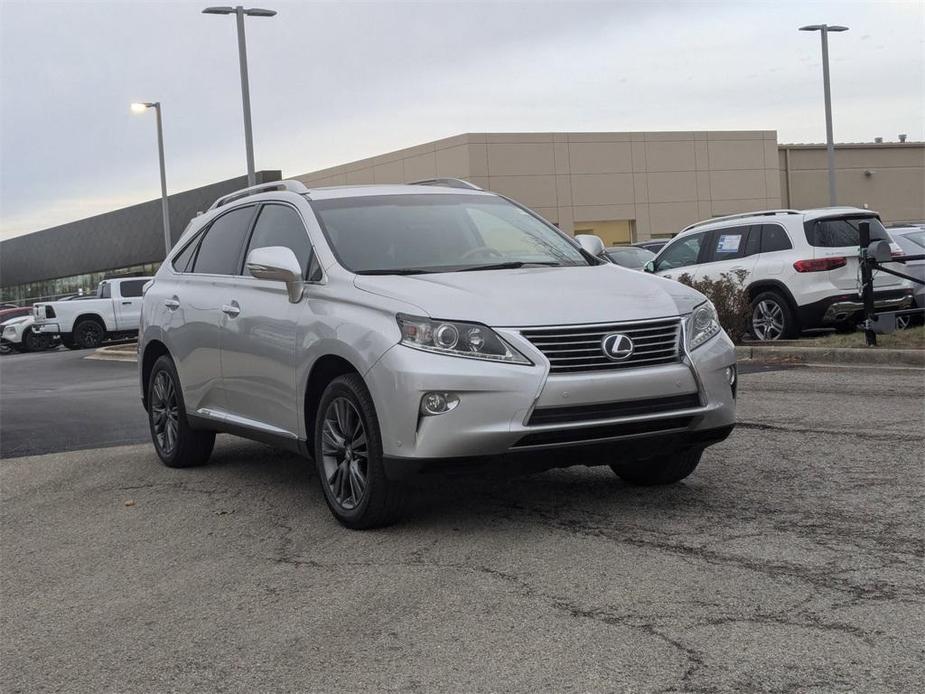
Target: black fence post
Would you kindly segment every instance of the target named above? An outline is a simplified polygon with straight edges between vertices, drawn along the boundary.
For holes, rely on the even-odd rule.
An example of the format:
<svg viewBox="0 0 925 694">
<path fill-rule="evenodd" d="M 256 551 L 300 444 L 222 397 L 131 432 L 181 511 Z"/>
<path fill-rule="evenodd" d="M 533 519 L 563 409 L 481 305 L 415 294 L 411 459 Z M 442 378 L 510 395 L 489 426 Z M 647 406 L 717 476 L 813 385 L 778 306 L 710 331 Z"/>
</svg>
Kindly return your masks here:
<svg viewBox="0 0 925 694">
<path fill-rule="evenodd" d="M 869 254 L 870 236 L 870 222 L 859 222 L 859 239 L 860 243 L 859 256 L 862 289 L 862 297 L 864 309 L 864 329 L 867 346 L 876 346 L 877 342 L 876 334 L 873 329 L 873 322 L 875 314 L 873 291 L 873 276 Z"/>
</svg>

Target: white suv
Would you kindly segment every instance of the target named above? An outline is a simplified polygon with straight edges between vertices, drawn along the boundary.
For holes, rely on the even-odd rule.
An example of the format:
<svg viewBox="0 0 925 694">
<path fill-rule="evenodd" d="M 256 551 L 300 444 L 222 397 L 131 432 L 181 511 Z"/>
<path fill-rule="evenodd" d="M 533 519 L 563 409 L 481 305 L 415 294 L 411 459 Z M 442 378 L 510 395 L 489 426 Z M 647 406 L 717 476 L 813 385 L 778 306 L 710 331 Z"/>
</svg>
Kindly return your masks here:
<svg viewBox="0 0 925 694">
<path fill-rule="evenodd" d="M 688 274 L 692 279 L 718 279 L 721 274 L 743 271 L 752 307 L 751 330 L 758 340 L 775 340 L 796 337 L 801 330 L 831 325 L 840 329 L 854 329 L 863 307 L 859 294 L 858 265 L 860 221 L 870 222 L 871 240 L 891 240 L 876 213 L 859 208 L 840 207 L 805 210 L 773 210 L 726 216 L 697 223 L 686 228 L 672 240 L 645 269 L 672 280 Z M 908 282 L 880 272 L 874 279 L 875 303 L 878 310 L 898 310 L 911 306 L 913 290 Z"/>
</svg>

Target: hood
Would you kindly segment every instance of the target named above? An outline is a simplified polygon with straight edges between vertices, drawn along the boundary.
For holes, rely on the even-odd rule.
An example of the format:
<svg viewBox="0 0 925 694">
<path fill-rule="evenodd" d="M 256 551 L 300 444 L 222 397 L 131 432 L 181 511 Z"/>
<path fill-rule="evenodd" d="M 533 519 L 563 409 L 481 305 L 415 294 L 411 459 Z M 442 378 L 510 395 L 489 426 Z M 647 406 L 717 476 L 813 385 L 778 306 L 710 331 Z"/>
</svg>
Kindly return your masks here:
<svg viewBox="0 0 925 694">
<path fill-rule="evenodd" d="M 398 276 L 392 275 L 356 275 L 355 286 L 361 290 L 421 307 L 433 318 L 478 322 L 496 327 L 511 327 L 616 322 L 675 316 L 687 313 L 705 299 L 700 293 L 674 281 L 612 265 L 528 268 Z"/>
</svg>

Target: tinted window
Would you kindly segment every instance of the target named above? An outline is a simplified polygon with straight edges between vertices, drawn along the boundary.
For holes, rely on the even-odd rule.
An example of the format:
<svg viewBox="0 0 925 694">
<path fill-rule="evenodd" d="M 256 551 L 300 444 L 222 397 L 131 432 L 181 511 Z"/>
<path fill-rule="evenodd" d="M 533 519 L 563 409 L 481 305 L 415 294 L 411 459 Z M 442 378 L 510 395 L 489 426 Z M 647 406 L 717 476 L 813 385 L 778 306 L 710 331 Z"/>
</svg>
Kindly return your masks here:
<svg viewBox="0 0 925 694">
<path fill-rule="evenodd" d="M 305 278 L 312 252 L 312 248 L 306 230 L 299 214 L 291 208 L 283 205 L 265 205 L 260 211 L 248 248 L 248 254 L 252 249 L 276 246 L 289 247 L 299 261 L 303 276 Z"/>
<path fill-rule="evenodd" d="M 177 272 L 190 272 L 192 269 L 192 264 L 201 235 L 196 237 L 186 245 L 186 247 L 178 254 L 174 257 L 172 264 L 174 268 Z"/>
<path fill-rule="evenodd" d="M 855 217 L 853 218 L 823 219 L 806 222 L 804 226 L 805 234 L 809 244 L 816 247 L 832 247 L 859 246 L 859 224 L 866 221 L 870 223 L 870 240 L 890 240 L 885 229 L 876 217 Z"/>
<path fill-rule="evenodd" d="M 218 274 L 229 275 L 240 274 L 241 252 L 254 210 L 253 206 L 243 208 L 239 208 L 223 215 L 215 220 L 205 234 L 196 257 L 194 272 L 205 274 Z"/>
<path fill-rule="evenodd" d="M 111 298 L 111 287 L 109 283 L 100 283 L 98 290 L 99 298 Z"/>
<path fill-rule="evenodd" d="M 142 296 L 142 291 L 144 286 L 148 280 L 139 280 L 123 281 L 120 285 L 120 292 L 122 297 L 130 298 L 131 297 L 138 297 Z"/>
<path fill-rule="evenodd" d="M 761 252 L 764 253 L 791 249 L 792 245 L 786 232 L 781 226 L 774 224 L 767 224 L 761 226 Z"/>
<path fill-rule="evenodd" d="M 590 265 L 584 256 L 565 236 L 524 210 L 499 197 L 484 195 L 452 194 L 414 194 L 330 199 L 311 201 L 328 241 L 343 266 L 355 272 L 388 274 L 397 270 L 446 272 L 502 263 L 538 263 L 554 265 Z"/>
<path fill-rule="evenodd" d="M 662 253 L 656 261 L 656 271 L 668 270 L 692 265 L 697 262 L 701 247 L 707 232 L 702 232 L 673 241 Z"/>
<path fill-rule="evenodd" d="M 703 262 L 710 262 L 728 260 L 740 257 L 745 254 L 746 237 L 748 232 L 748 227 L 732 227 L 714 230 L 710 241 L 710 245 Z"/>
</svg>

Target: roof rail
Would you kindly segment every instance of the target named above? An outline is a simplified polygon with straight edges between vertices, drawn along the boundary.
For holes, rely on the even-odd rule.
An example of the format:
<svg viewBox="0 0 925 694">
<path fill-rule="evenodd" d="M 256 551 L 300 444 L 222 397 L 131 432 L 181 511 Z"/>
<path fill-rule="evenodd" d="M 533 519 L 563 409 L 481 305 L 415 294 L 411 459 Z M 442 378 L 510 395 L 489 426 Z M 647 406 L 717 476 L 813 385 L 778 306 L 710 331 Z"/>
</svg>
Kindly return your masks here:
<svg viewBox="0 0 925 694">
<path fill-rule="evenodd" d="M 741 213 L 715 217 L 710 219 L 697 222 L 687 226 L 681 231 L 686 231 L 697 227 L 722 221 L 752 217 L 761 216 L 772 216 L 782 214 L 801 214 L 801 212 L 793 209 L 774 209 L 770 210 L 766 210 Z"/>
<path fill-rule="evenodd" d="M 453 188 L 475 190 L 480 191 L 484 189 L 468 181 L 457 178 L 435 178 L 410 182 L 409 185 L 443 186 Z"/>
<path fill-rule="evenodd" d="M 243 198 L 265 192 L 285 190 L 293 193 L 304 194 L 310 191 L 302 182 L 290 179 L 270 182 L 260 184 L 239 190 L 220 197 L 210 206 L 209 210 L 215 209 L 222 206 Z"/>
</svg>

